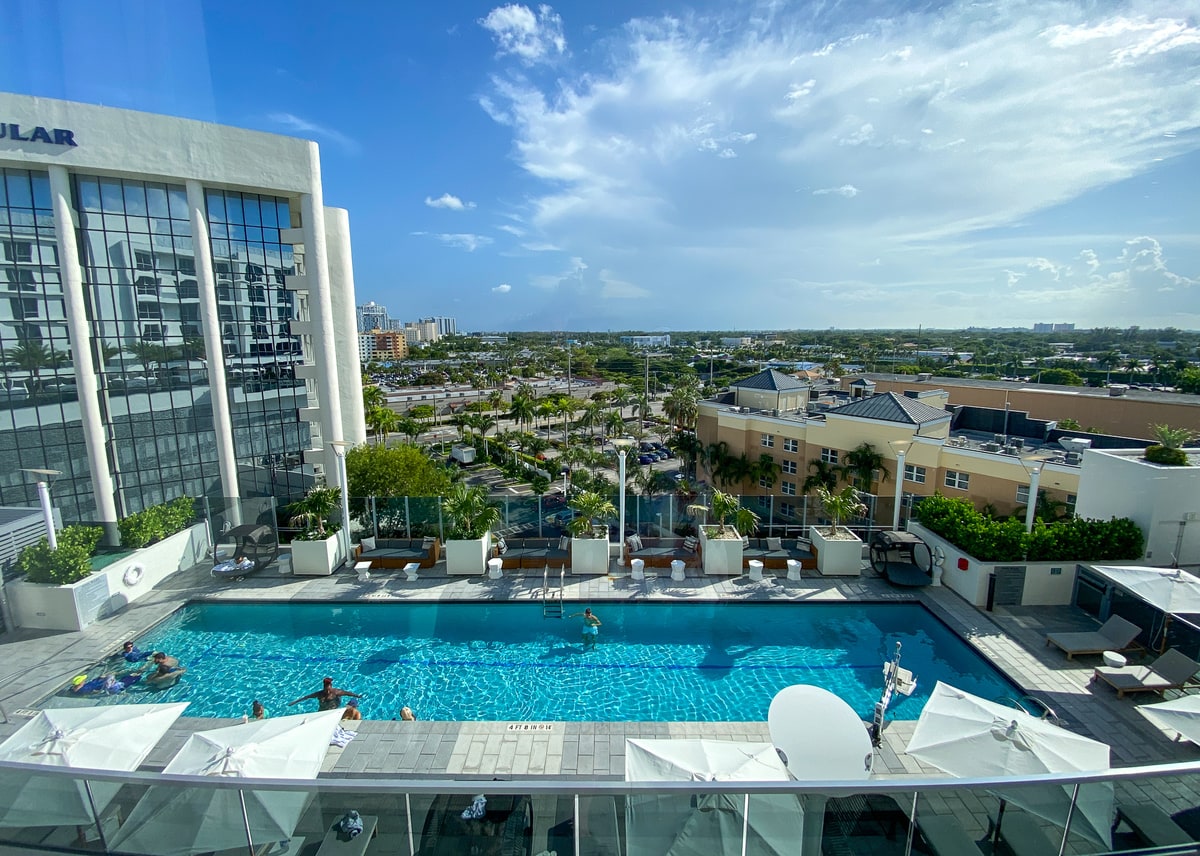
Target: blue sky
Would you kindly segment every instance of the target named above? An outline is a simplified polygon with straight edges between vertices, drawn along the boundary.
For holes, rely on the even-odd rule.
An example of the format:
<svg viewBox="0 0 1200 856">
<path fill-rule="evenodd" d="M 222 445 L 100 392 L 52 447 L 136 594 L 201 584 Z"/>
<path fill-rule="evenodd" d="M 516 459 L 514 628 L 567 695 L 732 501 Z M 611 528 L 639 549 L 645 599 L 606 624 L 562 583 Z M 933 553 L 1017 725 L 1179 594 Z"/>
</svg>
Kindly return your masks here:
<svg viewBox="0 0 1200 856">
<path fill-rule="evenodd" d="M 321 144 L 326 203 L 350 209 L 358 299 L 385 303 L 397 318 L 452 314 L 464 330 L 1027 326 L 1039 321 L 1072 321 L 1081 326 L 1200 326 L 1200 87 L 1200 24 L 1196 7 L 1177 3 L 990 0 L 958 3 L 820 2 L 562 2 L 551 5 L 476 3 L 148 2 L 62 3 L 8 0 L 0 8 L 0 86 L 11 91 L 145 110 L 318 139 Z"/>
</svg>

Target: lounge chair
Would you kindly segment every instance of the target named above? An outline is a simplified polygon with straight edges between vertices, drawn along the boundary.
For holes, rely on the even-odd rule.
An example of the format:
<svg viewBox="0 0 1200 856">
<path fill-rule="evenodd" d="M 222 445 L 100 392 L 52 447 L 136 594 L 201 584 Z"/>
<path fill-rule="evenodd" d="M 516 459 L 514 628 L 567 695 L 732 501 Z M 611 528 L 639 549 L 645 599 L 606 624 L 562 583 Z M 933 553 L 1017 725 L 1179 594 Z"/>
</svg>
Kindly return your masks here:
<svg viewBox="0 0 1200 856">
<path fill-rule="evenodd" d="M 1169 689 L 1181 689 L 1200 669 L 1200 664 L 1190 659 L 1175 649 L 1170 649 L 1149 665 L 1130 669 L 1099 667 L 1095 669 L 1091 682 L 1101 680 L 1113 687 L 1117 691 L 1118 699 L 1129 693 L 1152 692 L 1161 693 Z"/>
<path fill-rule="evenodd" d="M 1151 804 L 1118 805 L 1114 832 L 1123 821 L 1144 843 L 1154 847 L 1194 844 L 1191 835 L 1174 821 L 1171 816 L 1155 805 Z"/>
<path fill-rule="evenodd" d="M 935 856 L 975 856 L 983 853 L 978 844 L 966 831 L 957 818 L 949 815 L 939 815 L 918 813 L 917 827 L 926 844 Z"/>
<path fill-rule="evenodd" d="M 1059 856 L 1059 846 L 1051 841 L 1042 827 L 1032 815 L 1024 812 L 1010 810 L 1003 817 L 998 833 L 998 838 L 1014 856 Z"/>
<path fill-rule="evenodd" d="M 1069 660 L 1077 655 L 1090 654 L 1100 654 L 1106 651 L 1120 651 L 1132 647 L 1135 639 L 1143 632 L 1141 628 L 1114 614 L 1098 630 L 1087 632 L 1070 632 L 1048 634 L 1046 645 L 1054 645 L 1065 652 Z"/>
</svg>

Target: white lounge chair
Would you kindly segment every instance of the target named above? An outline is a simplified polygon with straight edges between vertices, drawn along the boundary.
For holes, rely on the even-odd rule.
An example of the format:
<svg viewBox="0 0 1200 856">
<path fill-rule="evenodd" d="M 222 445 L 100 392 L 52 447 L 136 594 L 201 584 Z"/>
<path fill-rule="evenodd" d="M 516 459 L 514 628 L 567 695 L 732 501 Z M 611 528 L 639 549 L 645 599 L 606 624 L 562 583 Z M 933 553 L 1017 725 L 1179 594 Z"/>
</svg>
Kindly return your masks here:
<svg viewBox="0 0 1200 856">
<path fill-rule="evenodd" d="M 1200 671 L 1200 665 L 1175 649 L 1170 649 L 1148 666 L 1132 668 L 1118 668 L 1100 667 L 1095 669 L 1091 682 L 1101 680 L 1113 687 L 1120 698 L 1130 693 L 1149 692 L 1161 693 L 1169 689 L 1180 689 Z"/>
<path fill-rule="evenodd" d="M 1140 627 L 1118 616 L 1113 615 L 1097 631 L 1054 633 L 1047 636 L 1046 645 L 1054 645 L 1064 651 L 1068 660 L 1077 655 L 1090 654 L 1099 654 L 1105 651 L 1121 651 L 1132 647 L 1135 640 L 1142 631 Z"/>
</svg>

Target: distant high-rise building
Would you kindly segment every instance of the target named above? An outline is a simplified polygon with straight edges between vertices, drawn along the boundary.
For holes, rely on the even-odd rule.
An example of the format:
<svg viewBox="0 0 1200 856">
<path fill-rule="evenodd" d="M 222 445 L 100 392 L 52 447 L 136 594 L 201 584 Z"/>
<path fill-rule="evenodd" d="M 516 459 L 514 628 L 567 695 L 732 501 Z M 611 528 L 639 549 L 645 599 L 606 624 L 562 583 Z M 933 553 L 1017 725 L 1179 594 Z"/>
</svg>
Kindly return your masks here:
<svg viewBox="0 0 1200 856">
<path fill-rule="evenodd" d="M 628 344 L 634 347 L 670 347 L 671 343 L 671 338 L 669 334 L 663 334 L 661 335 L 643 335 L 621 336 L 620 341 L 625 344 Z"/>
<path fill-rule="evenodd" d="M 457 334 L 456 325 L 456 319 L 451 317 L 433 317 L 425 320 L 434 322 L 436 324 L 439 338 L 445 336 L 453 336 Z"/>
<path fill-rule="evenodd" d="M 390 323 L 387 308 L 372 301 L 357 307 L 357 316 L 358 332 L 363 333 L 375 330 L 390 330 Z"/>
<path fill-rule="evenodd" d="M 1075 330 L 1075 323 L 1035 323 L 1033 326 L 1033 332 L 1038 333 L 1071 332 Z"/>
</svg>

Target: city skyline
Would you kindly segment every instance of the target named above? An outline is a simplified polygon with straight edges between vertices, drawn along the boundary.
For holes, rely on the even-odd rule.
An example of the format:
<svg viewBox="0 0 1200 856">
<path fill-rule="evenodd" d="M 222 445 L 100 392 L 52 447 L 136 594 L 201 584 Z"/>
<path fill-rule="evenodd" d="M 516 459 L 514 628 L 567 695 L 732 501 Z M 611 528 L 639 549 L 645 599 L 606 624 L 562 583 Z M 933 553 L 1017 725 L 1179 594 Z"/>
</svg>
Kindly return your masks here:
<svg viewBox="0 0 1200 856">
<path fill-rule="evenodd" d="M 445 8 L 349 10 L 306 5 L 296 14 L 277 4 L 126 4 L 101 10 L 27 5 L 0 10 L 5 87 L 18 92 L 171 114 L 316 139 L 329 202 L 351 210 L 358 302 L 378 301 L 402 317 L 417 317 L 431 301 L 467 330 L 622 330 L 753 329 L 1026 327 L 1060 317 L 1085 326 L 1200 328 L 1200 245 L 1189 217 L 1200 181 L 1200 101 L 1190 80 L 1200 51 L 1200 27 L 1157 3 L 947 4 L 928 9 L 883 2 L 849 13 L 823 7 L 758 4 L 453 4 Z M 134 43 L 147 49 L 115 52 L 105 46 Z"/>
</svg>

